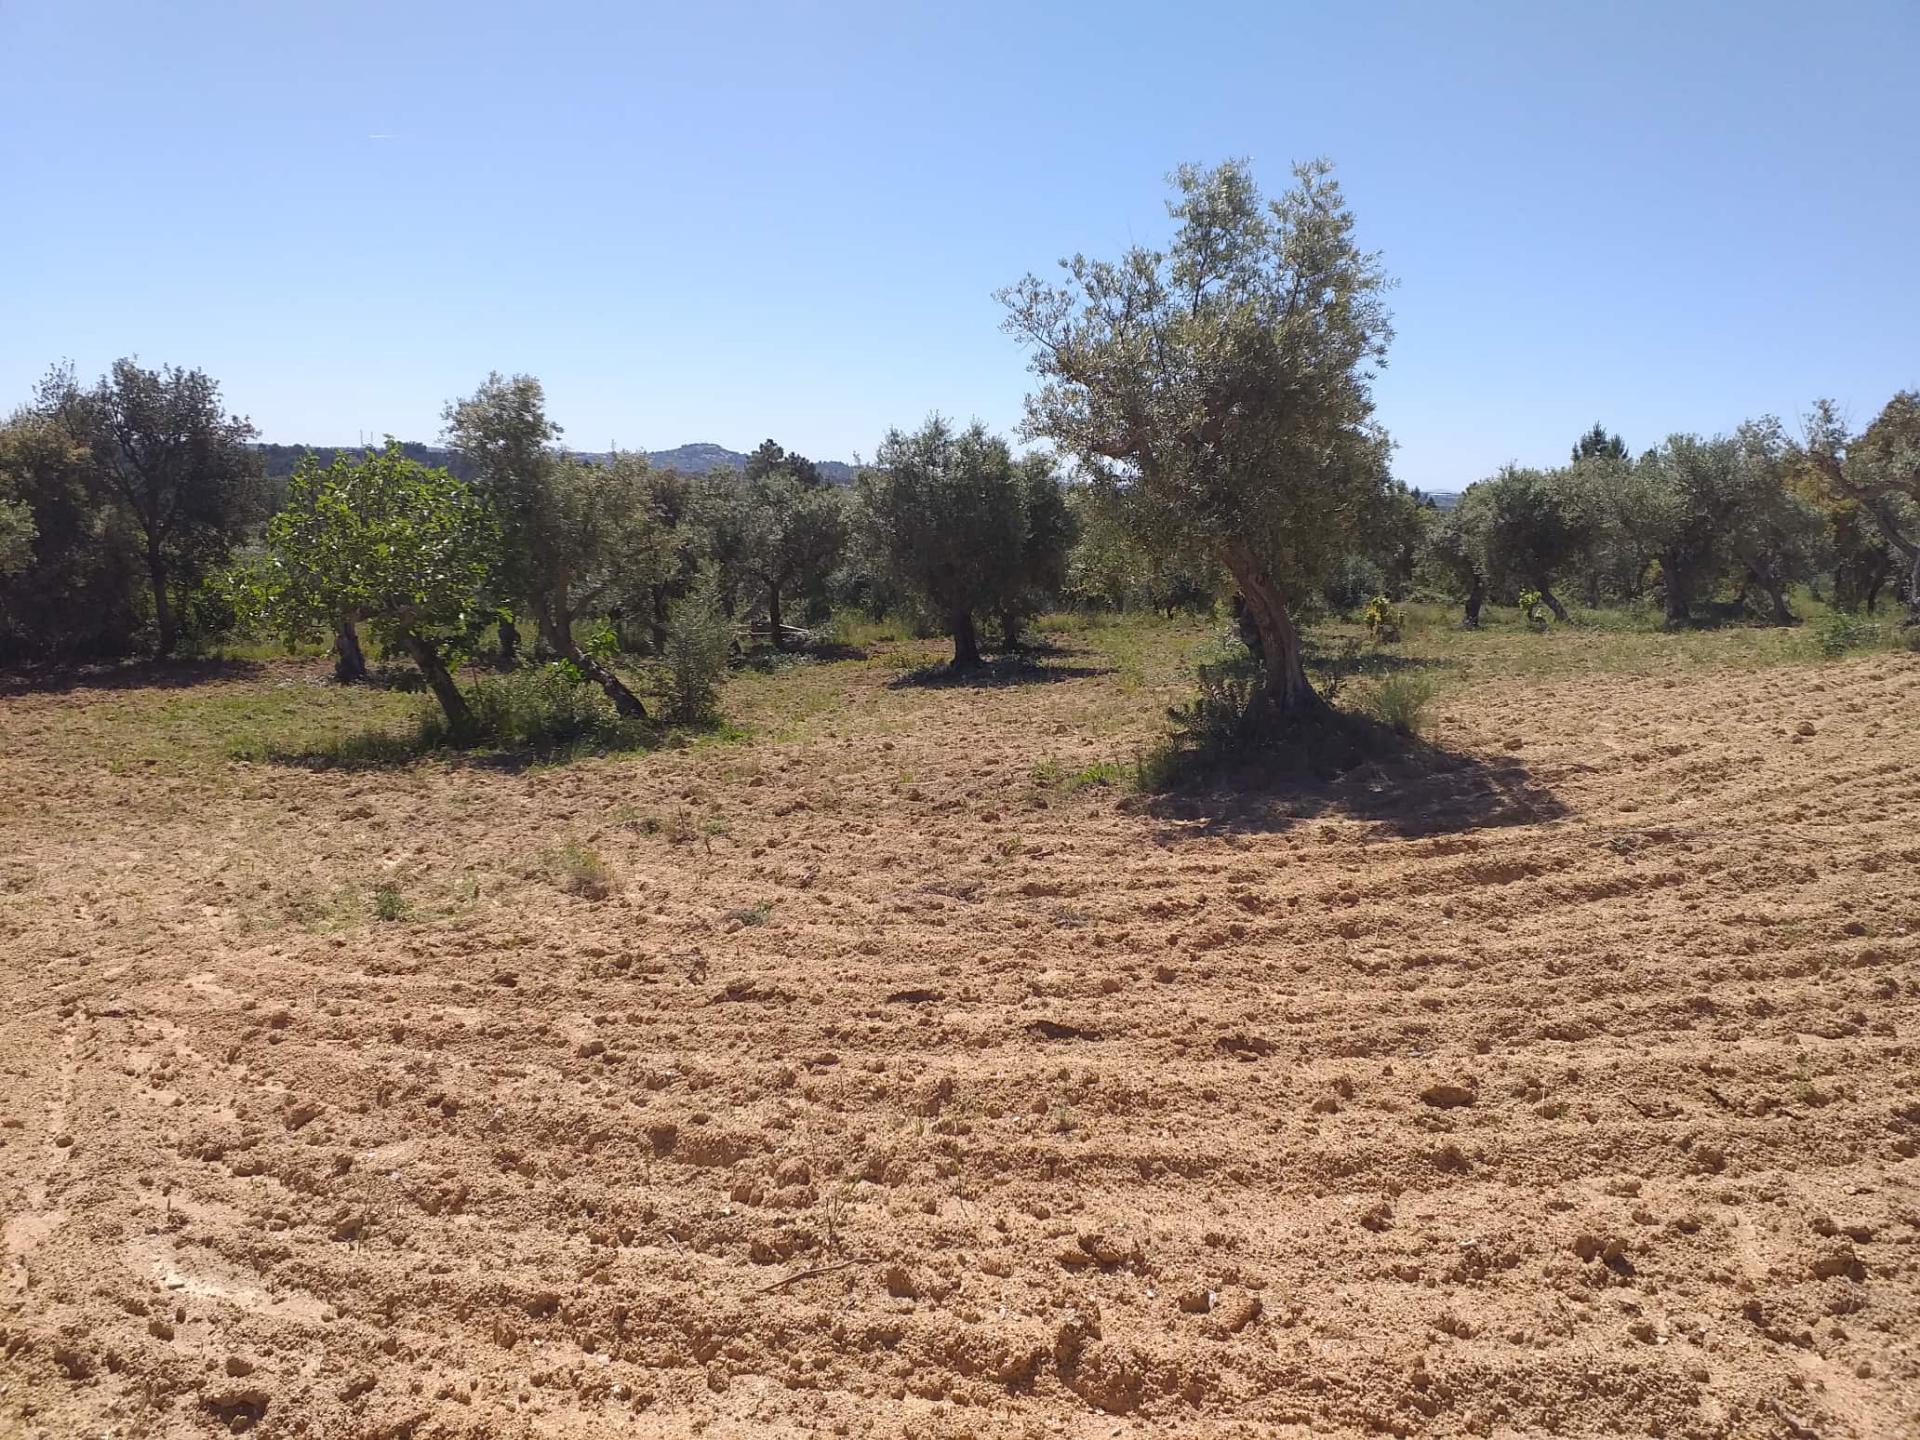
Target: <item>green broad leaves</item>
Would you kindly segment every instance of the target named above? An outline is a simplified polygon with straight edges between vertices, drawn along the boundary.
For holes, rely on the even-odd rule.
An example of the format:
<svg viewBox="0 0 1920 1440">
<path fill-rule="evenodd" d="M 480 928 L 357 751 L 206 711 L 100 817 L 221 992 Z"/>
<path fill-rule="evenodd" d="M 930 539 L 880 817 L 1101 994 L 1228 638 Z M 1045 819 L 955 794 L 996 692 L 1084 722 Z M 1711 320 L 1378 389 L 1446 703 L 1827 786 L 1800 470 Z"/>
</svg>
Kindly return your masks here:
<svg viewBox="0 0 1920 1440">
<path fill-rule="evenodd" d="M 268 526 L 268 559 L 256 578 L 256 605 L 266 620 L 291 636 L 324 633 L 342 618 L 367 622 L 378 630 L 410 630 L 454 639 L 492 618 L 483 601 L 497 556 L 499 533 L 491 510 L 466 484 L 445 471 L 411 460 L 391 437 L 385 448 L 355 458 L 342 454 L 324 469 L 310 456 L 290 480 L 286 507 Z"/>
</svg>

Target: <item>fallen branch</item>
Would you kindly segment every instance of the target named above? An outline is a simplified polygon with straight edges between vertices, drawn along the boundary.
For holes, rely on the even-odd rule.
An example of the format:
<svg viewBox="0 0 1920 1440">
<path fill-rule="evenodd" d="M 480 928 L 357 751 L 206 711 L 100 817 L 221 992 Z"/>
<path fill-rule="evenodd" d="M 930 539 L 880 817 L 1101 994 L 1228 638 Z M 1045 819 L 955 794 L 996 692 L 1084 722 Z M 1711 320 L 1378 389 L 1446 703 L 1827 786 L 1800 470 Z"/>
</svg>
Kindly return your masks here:
<svg viewBox="0 0 1920 1440">
<path fill-rule="evenodd" d="M 872 1260 L 864 1258 L 850 1258 L 836 1263 L 803 1270 L 771 1284 L 759 1288 L 756 1293 L 762 1294 L 771 1293 L 803 1280 L 819 1277 L 855 1266 L 876 1263 Z"/>
</svg>

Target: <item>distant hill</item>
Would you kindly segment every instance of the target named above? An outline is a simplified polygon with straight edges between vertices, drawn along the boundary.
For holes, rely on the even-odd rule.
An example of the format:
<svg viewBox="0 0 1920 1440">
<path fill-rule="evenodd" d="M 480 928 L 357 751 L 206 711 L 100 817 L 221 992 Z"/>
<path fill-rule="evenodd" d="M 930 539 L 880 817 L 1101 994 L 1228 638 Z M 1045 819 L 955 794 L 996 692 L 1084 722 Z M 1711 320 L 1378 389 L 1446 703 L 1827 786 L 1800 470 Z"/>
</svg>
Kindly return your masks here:
<svg viewBox="0 0 1920 1440">
<path fill-rule="evenodd" d="M 743 470 L 749 457 L 745 453 L 733 451 L 712 442 L 695 442 L 668 450 L 648 452 L 648 458 L 653 465 L 690 474 L 703 474 L 716 469 Z M 852 483 L 855 471 L 849 463 L 837 461 L 817 461 L 817 467 L 822 478 L 833 484 L 847 485 Z"/>
<path fill-rule="evenodd" d="M 647 452 L 650 464 L 688 474 L 704 474 L 717 469 L 742 470 L 749 456 L 710 442 L 696 442 L 667 450 Z M 313 449 L 323 464 L 329 463 L 340 450 L 354 450 L 350 447 L 263 444 L 257 447 L 263 455 L 267 476 L 278 479 L 290 475 L 307 449 Z M 404 448 L 409 457 L 426 464 L 445 467 L 464 478 L 468 469 L 446 448 L 405 441 Z M 853 466 L 841 461 L 821 461 L 816 463 L 822 478 L 835 485 L 851 485 L 854 474 Z M 588 459 L 604 459 L 607 452 L 575 452 Z"/>
</svg>

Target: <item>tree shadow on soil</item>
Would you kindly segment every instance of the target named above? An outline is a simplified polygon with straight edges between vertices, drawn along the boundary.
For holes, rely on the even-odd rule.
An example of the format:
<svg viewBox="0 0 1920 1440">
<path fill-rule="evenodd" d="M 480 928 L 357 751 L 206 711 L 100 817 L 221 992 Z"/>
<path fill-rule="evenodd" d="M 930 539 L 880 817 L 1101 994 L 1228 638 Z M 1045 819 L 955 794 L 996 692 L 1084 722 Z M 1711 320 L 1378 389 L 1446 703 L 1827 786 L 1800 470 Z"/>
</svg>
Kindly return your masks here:
<svg viewBox="0 0 1920 1440">
<path fill-rule="evenodd" d="M 513 775 L 541 765 L 553 765 L 595 756 L 635 752 L 604 747 L 508 748 L 493 749 L 467 748 L 444 744 L 424 745 L 407 736 L 369 730 L 328 744 L 298 749 L 274 749 L 243 758 L 274 766 L 320 773 L 397 772 L 428 763 Z"/>
<path fill-rule="evenodd" d="M 1416 838 L 1559 820 L 1571 812 L 1550 790 L 1535 779 L 1517 756 L 1460 751 L 1396 734 L 1368 721 L 1351 720 L 1367 749 L 1365 759 L 1337 773 L 1303 764 L 1285 753 L 1215 769 L 1179 789 L 1147 798 L 1144 812 L 1165 823 L 1163 839 L 1177 840 L 1234 834 L 1277 833 L 1318 817 L 1335 816 L 1369 822 L 1400 838 Z"/>
<path fill-rule="evenodd" d="M 40 694 L 64 694 L 78 691 L 163 690 L 188 688 L 216 682 L 256 678 L 267 668 L 262 662 L 236 659 L 197 659 L 189 660 L 152 660 L 81 665 L 59 664 L 0 670 L 0 699 Z"/>
<path fill-rule="evenodd" d="M 760 644 L 740 653 L 736 662 L 739 668 L 762 673 L 778 673 L 783 670 L 810 664 L 822 664 L 843 661 L 865 661 L 869 653 L 862 647 L 839 642 L 822 641 L 780 649 Z"/>
<path fill-rule="evenodd" d="M 1113 666 L 1048 663 L 1018 652 L 1011 652 L 983 661 L 979 666 L 957 670 L 945 662 L 918 667 L 905 672 L 888 683 L 887 689 L 986 689 L 1052 683 L 1075 679 L 1092 678 L 1114 673 Z"/>
</svg>

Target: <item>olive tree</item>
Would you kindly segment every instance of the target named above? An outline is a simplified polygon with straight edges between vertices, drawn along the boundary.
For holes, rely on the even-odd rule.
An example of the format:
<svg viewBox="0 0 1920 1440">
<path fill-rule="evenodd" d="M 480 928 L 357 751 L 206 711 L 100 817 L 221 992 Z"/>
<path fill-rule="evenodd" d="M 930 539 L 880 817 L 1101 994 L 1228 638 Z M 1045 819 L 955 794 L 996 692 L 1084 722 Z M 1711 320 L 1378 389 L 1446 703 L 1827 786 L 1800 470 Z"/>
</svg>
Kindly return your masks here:
<svg viewBox="0 0 1920 1440">
<path fill-rule="evenodd" d="M 156 655 L 163 658 L 175 651 L 181 634 L 179 590 L 209 573 L 260 518 L 265 494 L 261 462 L 251 445 L 258 433 L 248 420 L 224 412 L 218 385 L 202 371 L 170 366 L 148 370 L 130 359 L 121 359 L 89 390 L 79 390 L 70 371 L 58 371 L 42 386 L 39 403 L 43 413 L 86 449 L 100 484 L 117 502 L 137 536 L 152 601 Z"/>
<path fill-rule="evenodd" d="M 450 404 L 445 411 L 448 439 L 476 470 L 478 487 L 495 512 L 501 535 L 499 585 L 503 598 L 527 603 L 535 618 L 541 642 L 546 651 L 569 661 L 599 685 L 622 717 L 645 718 L 644 705 L 608 664 L 584 651 L 574 636 L 574 623 L 612 592 L 620 567 L 655 555 L 654 518 L 648 506 L 644 456 L 616 455 L 604 466 L 562 454 L 555 443 L 563 431 L 546 417 L 543 387 L 531 376 L 502 377 L 496 373 L 469 399 Z M 503 630 L 503 645 L 511 645 L 511 626 Z"/>
<path fill-rule="evenodd" d="M 1819 401 L 1808 420 L 1804 452 L 1833 498 L 1849 502 L 1869 519 L 1883 541 L 1910 567 L 1907 587 L 1908 625 L 1920 625 L 1920 392 L 1904 391 L 1893 397 L 1866 431 L 1851 437 L 1832 401 Z"/>
<path fill-rule="evenodd" d="M 0 544 L 0 658 L 123 654 L 130 648 L 142 624 L 141 595 L 147 584 L 132 523 L 92 459 L 91 449 L 61 419 L 31 404 L 0 425 L 0 505 L 13 519 L 0 521 L 12 538 Z"/>
<path fill-rule="evenodd" d="M 953 669 L 962 670 L 981 665 L 975 618 L 979 613 L 996 613 L 1019 593 L 1026 531 L 1025 494 L 1019 470 L 1004 439 L 989 434 L 979 421 L 959 432 L 937 415 L 913 433 L 890 431 L 877 450 L 874 463 L 858 473 L 856 491 L 862 525 L 872 554 L 882 570 L 943 623 L 954 642 Z"/>
<path fill-rule="evenodd" d="M 1420 561 L 1422 568 L 1448 593 L 1463 602 L 1463 628 L 1478 629 L 1487 595 L 1490 568 L 1487 556 L 1488 509 L 1481 485 L 1471 485 L 1427 531 Z"/>
<path fill-rule="evenodd" d="M 341 453 L 325 468 L 310 454 L 289 481 L 286 505 L 267 526 L 267 557 L 257 579 L 256 603 L 266 621 L 293 638 L 332 632 L 343 622 L 366 624 L 391 648 L 402 649 L 419 669 L 457 736 L 472 732 L 473 716 L 447 665 L 446 649 L 470 636 L 489 616 L 485 597 L 497 560 L 498 528 L 490 508 L 464 481 L 408 458 L 391 437 L 384 450 L 355 457 Z"/>
<path fill-rule="evenodd" d="M 1265 669 L 1261 697 L 1270 719 L 1316 711 L 1324 705 L 1306 677 L 1295 612 L 1351 546 L 1365 514 L 1386 493 L 1389 443 L 1373 417 L 1372 382 L 1392 335 L 1383 297 L 1390 284 L 1375 255 L 1357 247 L 1354 220 L 1325 161 L 1296 166 L 1292 188 L 1274 201 L 1263 199 L 1245 162 L 1232 161 L 1210 170 L 1187 166 L 1175 173 L 1170 213 L 1178 228 L 1167 251 L 1133 247 L 1117 261 L 1066 259 L 1061 284 L 1028 277 L 1001 293 L 1009 332 L 1029 347 L 1042 385 L 1028 400 L 1027 429 L 1075 456 L 1094 483 L 1121 493 L 1159 546 L 1201 551 L 1229 572 L 1257 629 Z"/>
<path fill-rule="evenodd" d="M 786 647 L 783 603 L 794 591 L 820 587 L 839 559 L 848 534 L 845 507 L 841 493 L 781 465 L 747 478 L 744 483 L 743 566 L 765 593 L 773 647 Z"/>
<path fill-rule="evenodd" d="M 1470 487 L 1479 508 L 1485 559 L 1493 585 L 1506 589 L 1533 588 L 1557 619 L 1565 623 L 1569 614 L 1553 590 L 1559 576 L 1573 566 L 1587 547 L 1593 530 L 1568 472 L 1551 472 L 1508 465 L 1493 477 Z"/>
<path fill-rule="evenodd" d="M 1776 421 L 1765 420 L 1745 425 L 1733 436 L 1675 435 L 1641 461 L 1653 485 L 1649 514 L 1657 526 L 1658 555 L 1669 625 L 1687 624 L 1695 606 L 1729 576 L 1736 579 L 1743 595 L 1755 584 L 1763 591 L 1773 623 L 1790 625 L 1794 618 L 1784 597 L 1788 584 L 1813 574 L 1824 535 L 1824 518 L 1790 486 L 1793 462 Z"/>
<path fill-rule="evenodd" d="M 997 608 L 1002 630 L 1002 645 L 1009 650 L 1017 644 L 1025 622 L 1054 603 L 1066 584 L 1069 556 L 1077 534 L 1075 515 L 1068 505 L 1066 493 L 1053 456 L 1037 452 L 1015 461 L 1016 481 L 1019 488 L 1022 526 L 1020 552 L 1013 583 Z"/>
</svg>

